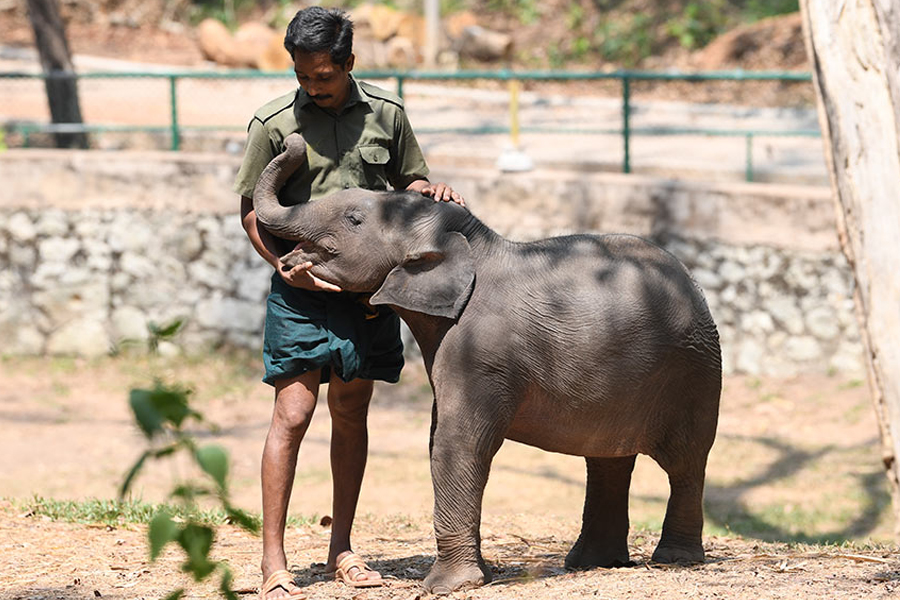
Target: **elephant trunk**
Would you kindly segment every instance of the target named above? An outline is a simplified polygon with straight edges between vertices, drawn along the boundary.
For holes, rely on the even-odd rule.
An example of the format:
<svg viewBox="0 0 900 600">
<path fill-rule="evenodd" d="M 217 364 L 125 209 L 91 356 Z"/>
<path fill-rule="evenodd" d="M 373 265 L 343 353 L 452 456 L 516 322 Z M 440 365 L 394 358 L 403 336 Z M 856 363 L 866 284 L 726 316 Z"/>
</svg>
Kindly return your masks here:
<svg viewBox="0 0 900 600">
<path fill-rule="evenodd" d="M 253 195 L 253 204 L 257 219 L 268 231 L 281 238 L 292 240 L 300 240 L 304 238 L 301 232 L 302 218 L 301 213 L 307 206 L 306 202 L 288 207 L 282 206 L 278 199 L 278 193 L 290 176 L 307 161 L 305 139 L 298 133 L 292 133 L 285 140 L 285 150 L 274 158 L 262 172 L 255 187 Z"/>
</svg>

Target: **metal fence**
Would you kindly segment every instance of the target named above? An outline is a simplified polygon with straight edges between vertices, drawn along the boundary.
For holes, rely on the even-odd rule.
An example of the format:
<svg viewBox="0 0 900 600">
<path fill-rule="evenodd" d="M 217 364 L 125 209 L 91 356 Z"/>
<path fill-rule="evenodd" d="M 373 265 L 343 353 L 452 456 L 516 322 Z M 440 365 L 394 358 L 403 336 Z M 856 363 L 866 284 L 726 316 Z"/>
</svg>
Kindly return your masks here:
<svg viewBox="0 0 900 600">
<path fill-rule="evenodd" d="M 506 117 L 501 121 L 468 125 L 434 123 L 415 127 L 419 133 L 453 133 L 469 135 L 508 134 L 516 144 L 520 133 L 588 134 L 607 134 L 621 137 L 621 171 L 632 172 L 632 141 L 635 136 L 665 136 L 684 135 L 745 138 L 745 178 L 749 181 L 754 179 L 753 144 L 757 137 L 815 137 L 820 135 L 817 127 L 793 128 L 690 127 L 681 125 L 636 126 L 633 117 L 633 87 L 638 82 L 737 82 L 766 81 L 800 83 L 812 81 L 808 73 L 784 72 L 733 71 L 691 73 L 618 70 L 610 72 L 524 71 L 501 70 L 493 71 L 427 72 L 355 71 L 357 79 L 393 81 L 398 95 L 405 96 L 407 81 L 472 82 L 476 81 L 503 82 L 508 88 Z M 58 133 L 85 132 L 91 134 L 140 133 L 167 136 L 170 150 L 181 150 L 185 134 L 200 135 L 225 132 L 242 132 L 252 111 L 295 83 L 291 72 L 269 73 L 255 71 L 167 72 L 76 73 L 85 117 L 83 124 L 53 124 L 36 106 L 47 101 L 42 97 L 45 74 L 0 72 L 1 99 L 0 114 L 9 144 L 17 135 L 21 146 L 30 146 L 34 136 Z M 521 120 L 519 105 L 520 85 L 525 82 L 560 82 L 565 83 L 604 80 L 618 85 L 621 92 L 618 123 L 609 127 L 598 127 L 588 121 L 570 127 L 556 123 L 540 125 Z M 228 85 L 242 80 L 253 85 L 242 87 L 238 94 Z"/>
</svg>

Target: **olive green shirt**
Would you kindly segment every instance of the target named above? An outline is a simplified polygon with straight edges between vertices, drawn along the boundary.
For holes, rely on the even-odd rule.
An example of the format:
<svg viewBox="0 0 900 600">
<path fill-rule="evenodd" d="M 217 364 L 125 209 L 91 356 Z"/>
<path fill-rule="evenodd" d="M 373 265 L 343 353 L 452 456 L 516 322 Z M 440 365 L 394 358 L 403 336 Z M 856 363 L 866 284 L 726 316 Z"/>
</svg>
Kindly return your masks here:
<svg viewBox="0 0 900 600">
<path fill-rule="evenodd" d="M 257 179 L 270 161 L 284 150 L 284 140 L 289 134 L 299 131 L 307 143 L 307 163 L 289 178 L 279 195 L 281 204 L 291 205 L 316 199 L 342 189 L 357 187 L 373 190 L 386 190 L 389 184 L 395 189 L 404 189 L 413 181 L 426 178 L 429 170 L 405 113 L 400 98 L 373 85 L 357 81 L 351 77 L 351 88 L 347 103 L 339 115 L 318 107 L 302 88 L 269 102 L 257 111 L 250 123 L 244 158 L 232 189 L 242 196 L 252 198 Z"/>
</svg>

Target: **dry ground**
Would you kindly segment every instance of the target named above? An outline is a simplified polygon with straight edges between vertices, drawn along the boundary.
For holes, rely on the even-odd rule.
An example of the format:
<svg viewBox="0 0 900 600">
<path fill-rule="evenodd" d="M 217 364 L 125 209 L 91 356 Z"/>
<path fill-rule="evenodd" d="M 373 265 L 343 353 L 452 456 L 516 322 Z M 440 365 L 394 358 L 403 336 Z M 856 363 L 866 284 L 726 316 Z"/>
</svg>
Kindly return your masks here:
<svg viewBox="0 0 900 600">
<path fill-rule="evenodd" d="M 706 565 L 674 569 L 648 563 L 661 524 L 667 492 L 664 475 L 649 459 L 639 458 L 632 489 L 632 568 L 566 573 L 560 566 L 577 532 L 584 482 L 583 461 L 507 442 L 496 458 L 484 504 L 484 554 L 494 568 L 494 585 L 456 595 L 461 598 L 772 598 L 887 598 L 900 596 L 900 550 L 889 543 L 891 530 L 886 487 L 879 469 L 877 436 L 865 385 L 837 377 L 809 376 L 785 381 L 727 378 L 717 442 L 711 455 L 707 490 Z M 33 495 L 59 499 L 113 498 L 124 471 L 145 446 L 126 408 L 127 389 L 149 385 L 154 377 L 192 386 L 195 406 L 220 428 L 195 432 L 201 442 L 213 441 L 227 447 L 232 459 L 231 485 L 236 505 L 258 511 L 258 460 L 271 406 L 271 389 L 258 382 L 260 366 L 255 358 L 224 353 L 204 359 L 124 357 L 84 361 L 15 358 L 0 361 L 0 505 L 0 599 L 157 598 L 183 584 L 176 551 L 149 564 L 143 526 L 121 523 L 115 527 L 52 521 L 31 509 Z M 292 512 L 303 522 L 289 530 L 289 560 L 311 598 L 410 599 L 425 595 L 417 585 L 433 558 L 427 449 L 430 406 L 427 384 L 419 364 L 408 365 L 400 385 L 377 387 L 371 415 L 370 457 L 354 545 L 391 580 L 387 588 L 359 593 L 339 586 L 320 573 L 329 531 L 318 520 L 329 512 L 330 486 L 327 458 L 329 417 L 321 406 L 302 449 Z M 235 585 L 248 599 L 259 582 L 259 540 L 230 526 L 222 526 L 215 552 L 235 570 Z M 156 465 L 139 478 L 136 495 L 151 502 L 163 500 L 181 466 Z M 211 597 L 216 593 L 210 586 L 189 586 L 189 597 Z"/>
</svg>

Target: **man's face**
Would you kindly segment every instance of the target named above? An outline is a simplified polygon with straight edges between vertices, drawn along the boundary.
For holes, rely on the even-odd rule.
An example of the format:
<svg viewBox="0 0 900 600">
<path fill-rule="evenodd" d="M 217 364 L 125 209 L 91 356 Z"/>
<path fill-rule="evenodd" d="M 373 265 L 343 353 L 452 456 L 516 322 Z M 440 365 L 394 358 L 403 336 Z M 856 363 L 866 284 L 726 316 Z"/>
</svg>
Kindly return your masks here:
<svg viewBox="0 0 900 600">
<path fill-rule="evenodd" d="M 344 65 L 334 65 L 328 52 L 304 53 L 298 51 L 294 53 L 294 69 L 299 84 L 319 107 L 336 111 L 340 110 L 345 104 L 349 96 L 350 86 L 349 74 L 353 66 L 354 58 L 353 54 Z"/>
</svg>

